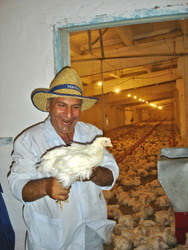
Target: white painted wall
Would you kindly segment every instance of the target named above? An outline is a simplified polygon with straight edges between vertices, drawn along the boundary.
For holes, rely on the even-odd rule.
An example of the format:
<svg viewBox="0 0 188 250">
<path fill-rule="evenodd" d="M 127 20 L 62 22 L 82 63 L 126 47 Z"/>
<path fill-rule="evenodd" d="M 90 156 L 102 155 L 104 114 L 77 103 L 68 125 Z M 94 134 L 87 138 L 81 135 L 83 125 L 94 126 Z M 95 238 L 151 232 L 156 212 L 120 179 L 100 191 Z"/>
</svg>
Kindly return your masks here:
<svg viewBox="0 0 188 250">
<path fill-rule="evenodd" d="M 54 41 L 53 30 L 54 27 L 70 27 L 71 25 L 92 24 L 99 22 L 104 22 L 135 18 L 148 18 L 155 15 L 159 17 L 166 15 L 188 13 L 188 9 L 187 0 L 115 0 L 83 0 L 79 1 L 75 0 L 71 0 L 67 1 L 63 0 L 0 0 L 0 108 L 0 137 L 14 137 L 27 127 L 44 119 L 47 114 L 41 112 L 33 107 L 30 99 L 30 95 L 33 89 L 40 87 L 48 87 L 50 82 L 55 74 Z M 12 151 L 9 147 L 6 152 L 7 156 Z"/>
</svg>

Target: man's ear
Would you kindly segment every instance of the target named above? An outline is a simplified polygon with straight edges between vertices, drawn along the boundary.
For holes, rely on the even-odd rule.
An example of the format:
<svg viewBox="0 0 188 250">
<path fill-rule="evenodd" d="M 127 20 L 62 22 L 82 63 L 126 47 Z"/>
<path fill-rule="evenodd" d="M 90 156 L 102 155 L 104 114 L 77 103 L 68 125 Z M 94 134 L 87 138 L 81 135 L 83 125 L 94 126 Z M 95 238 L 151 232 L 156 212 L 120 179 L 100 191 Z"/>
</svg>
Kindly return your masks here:
<svg viewBox="0 0 188 250">
<path fill-rule="evenodd" d="M 46 107 L 46 111 L 48 111 L 49 113 L 50 107 L 50 99 L 48 97 Z"/>
</svg>

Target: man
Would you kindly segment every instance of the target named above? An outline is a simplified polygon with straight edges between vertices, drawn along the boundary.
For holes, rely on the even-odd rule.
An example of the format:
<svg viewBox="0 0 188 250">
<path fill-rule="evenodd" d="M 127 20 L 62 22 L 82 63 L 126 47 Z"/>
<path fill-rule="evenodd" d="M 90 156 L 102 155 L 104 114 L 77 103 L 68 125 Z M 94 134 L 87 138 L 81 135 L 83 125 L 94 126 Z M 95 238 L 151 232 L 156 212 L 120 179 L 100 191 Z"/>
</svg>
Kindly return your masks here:
<svg viewBox="0 0 188 250">
<path fill-rule="evenodd" d="M 81 182 L 77 181 L 72 184 L 70 188 L 63 188 L 56 178 L 51 177 L 47 174 L 42 174 L 36 171 L 36 163 L 40 162 L 40 158 L 47 150 L 56 146 L 69 144 L 73 141 L 84 143 L 92 141 L 97 135 L 101 135 L 102 131 L 90 124 L 87 124 L 79 121 L 81 112 L 89 108 L 95 104 L 97 100 L 96 98 L 82 96 L 83 85 L 75 70 L 69 67 L 65 67 L 54 79 L 51 84 L 49 90 L 38 89 L 33 92 L 31 98 L 34 106 L 40 110 L 49 112 L 49 116 L 47 120 L 27 130 L 18 137 L 14 144 L 13 164 L 9 178 L 10 187 L 14 196 L 24 204 L 24 218 L 27 229 L 26 250 L 43 250 L 47 249 L 56 250 L 73 250 L 84 249 L 99 250 L 103 249 L 103 244 L 108 238 L 115 223 L 114 221 L 107 220 L 107 210 L 105 200 L 102 193 L 102 189 L 109 189 L 114 185 L 119 173 L 118 167 L 112 155 L 106 150 L 104 150 L 104 157 L 101 166 L 97 167 L 92 173 L 89 180 Z M 68 199 L 68 203 L 63 203 L 63 211 L 55 200 L 64 201 Z"/>
</svg>

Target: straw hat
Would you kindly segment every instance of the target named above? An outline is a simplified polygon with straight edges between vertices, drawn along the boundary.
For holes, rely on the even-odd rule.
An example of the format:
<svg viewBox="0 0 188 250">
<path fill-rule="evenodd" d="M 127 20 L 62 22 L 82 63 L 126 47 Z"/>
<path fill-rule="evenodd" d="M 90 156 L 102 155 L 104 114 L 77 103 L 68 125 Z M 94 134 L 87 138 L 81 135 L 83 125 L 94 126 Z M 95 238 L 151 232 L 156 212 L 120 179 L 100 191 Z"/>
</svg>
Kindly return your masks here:
<svg viewBox="0 0 188 250">
<path fill-rule="evenodd" d="M 66 67 L 61 70 L 53 80 L 50 85 L 50 89 L 36 89 L 32 92 L 31 99 L 33 103 L 34 106 L 38 109 L 42 111 L 46 111 L 47 99 L 49 98 L 62 97 L 66 97 L 82 99 L 83 100 L 82 107 L 82 111 L 86 110 L 93 106 L 98 100 L 97 98 L 91 97 L 86 97 L 82 95 L 83 87 L 82 83 L 80 78 L 75 70 L 69 67 Z"/>
</svg>

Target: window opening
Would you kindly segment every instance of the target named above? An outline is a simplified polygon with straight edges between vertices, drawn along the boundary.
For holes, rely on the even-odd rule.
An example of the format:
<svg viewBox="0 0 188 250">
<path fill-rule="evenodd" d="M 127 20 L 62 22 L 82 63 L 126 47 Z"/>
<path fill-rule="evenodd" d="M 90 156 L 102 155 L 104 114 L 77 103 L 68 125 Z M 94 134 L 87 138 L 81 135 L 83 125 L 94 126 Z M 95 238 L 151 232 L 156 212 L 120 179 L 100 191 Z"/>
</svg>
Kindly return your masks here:
<svg viewBox="0 0 188 250">
<path fill-rule="evenodd" d="M 132 114 L 136 112 L 134 106 L 141 110 L 148 110 L 147 114 L 144 118 L 148 118 L 152 111 L 156 107 L 160 109 L 170 107 L 173 111 L 174 99 L 174 92 L 176 80 L 180 77 L 177 71 L 179 58 L 188 56 L 185 46 L 185 40 L 187 40 L 188 30 L 184 28 L 188 26 L 188 19 L 177 20 L 161 21 L 155 22 L 125 25 L 109 25 L 104 26 L 103 24 L 94 27 L 84 26 L 77 31 L 77 27 L 66 29 L 60 29 L 59 36 L 62 43 L 59 47 L 61 51 L 61 59 L 57 71 L 66 65 L 70 65 L 77 70 L 83 82 L 85 95 L 98 97 L 102 103 L 102 126 L 105 130 L 105 116 L 110 120 L 110 116 L 104 108 L 104 102 L 111 102 L 113 107 L 121 111 L 124 116 L 126 115 L 126 108 L 131 109 Z M 98 85 L 102 80 L 102 88 Z M 135 114 L 133 122 L 137 122 Z M 159 86 L 162 92 L 158 92 Z M 144 119 L 143 115 L 139 117 Z M 124 117 L 124 121 L 128 120 Z"/>
</svg>

